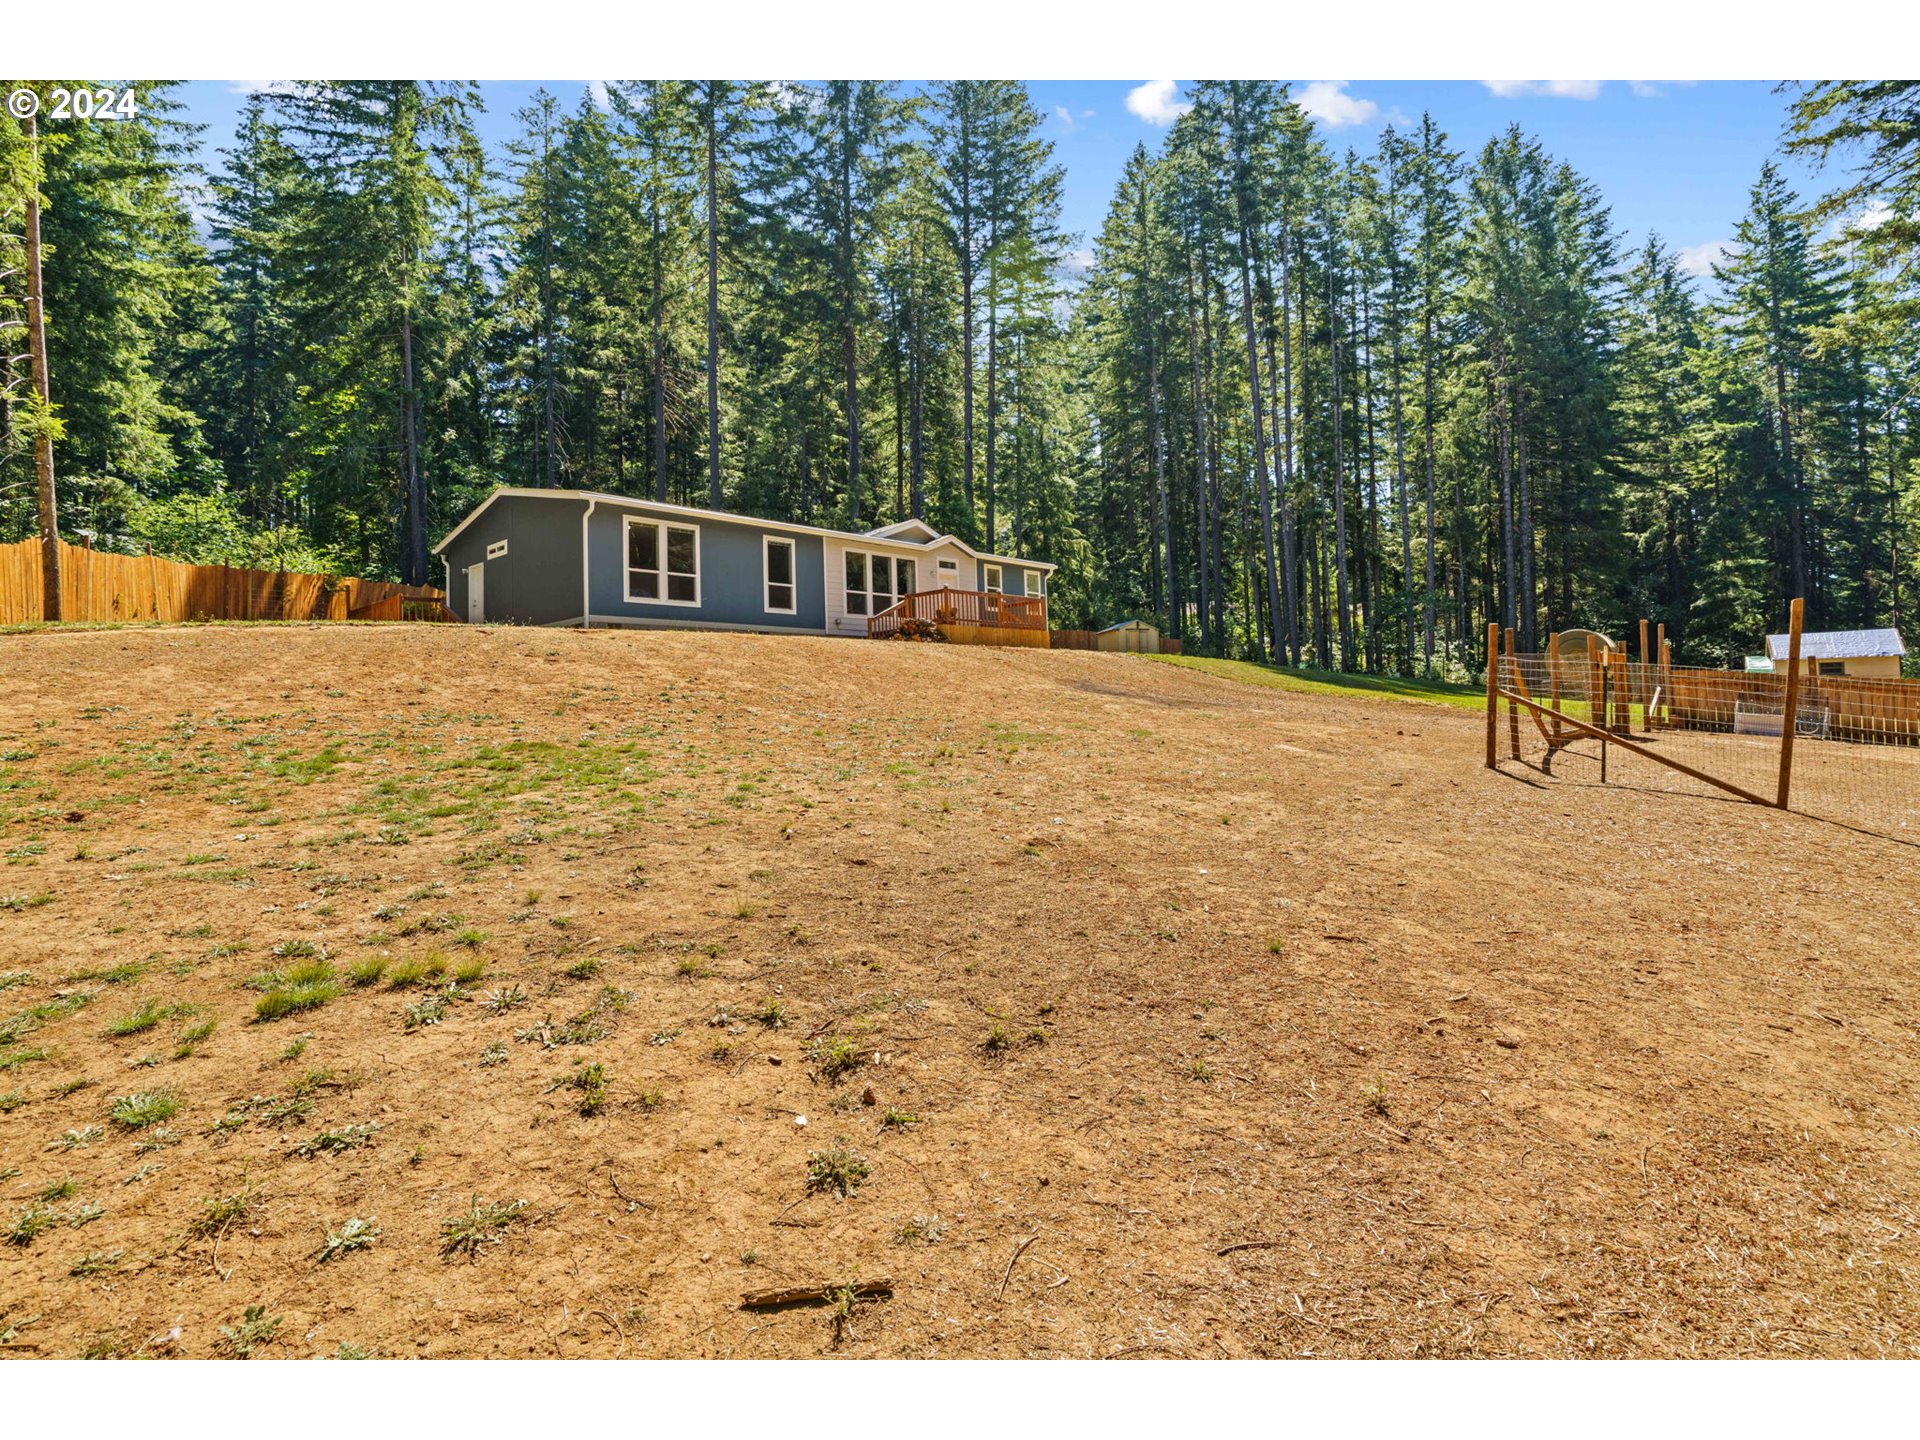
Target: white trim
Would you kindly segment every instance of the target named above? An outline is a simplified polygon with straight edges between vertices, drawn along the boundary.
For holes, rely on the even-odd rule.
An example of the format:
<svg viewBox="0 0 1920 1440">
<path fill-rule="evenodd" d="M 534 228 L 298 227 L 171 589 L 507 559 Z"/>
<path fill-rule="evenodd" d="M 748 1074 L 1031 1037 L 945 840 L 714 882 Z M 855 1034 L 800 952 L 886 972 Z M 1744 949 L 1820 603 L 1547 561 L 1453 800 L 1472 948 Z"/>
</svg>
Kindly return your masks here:
<svg viewBox="0 0 1920 1440">
<path fill-rule="evenodd" d="M 798 549 L 796 540 L 786 536 L 763 535 L 763 562 L 762 595 L 764 613 L 796 615 L 799 588 L 798 571 Z M 789 582 L 775 582 L 771 580 L 770 553 L 775 544 L 786 546 L 789 554 Z M 787 607 L 776 607 L 770 603 L 770 589 L 776 583 L 784 583 L 791 593 L 793 603 Z"/>
<path fill-rule="evenodd" d="M 599 502 L 597 498 L 592 498 L 583 513 L 582 536 L 582 575 L 583 627 L 590 628 L 590 599 L 591 579 L 590 556 L 590 526 L 591 518 Z"/>
<path fill-rule="evenodd" d="M 856 545 L 846 545 L 840 551 L 840 574 L 841 596 L 845 614 L 849 618 L 868 619 L 889 609 L 902 598 L 898 588 L 902 566 L 911 566 L 914 573 L 913 585 L 918 586 L 918 559 L 914 556 L 903 556 L 868 550 Z M 848 557 L 861 556 L 866 582 L 864 589 L 852 589 L 846 585 L 846 564 Z M 882 591 L 872 585 L 876 560 L 886 568 L 889 586 Z M 854 594 L 861 594 L 867 609 L 857 612 L 852 609 L 849 598 Z M 874 609 L 876 598 L 884 598 L 886 603 Z"/>
<path fill-rule="evenodd" d="M 661 513 L 673 517 L 729 523 L 778 532 L 820 536 L 861 543 L 894 547 L 915 554 L 949 542 L 973 558 L 1052 571 L 1058 568 L 1055 563 L 982 553 L 955 536 L 941 535 L 926 543 L 897 540 L 869 533 L 853 532 L 654 501 L 590 491 L 502 486 L 495 489 L 431 550 L 440 554 L 500 497 L 577 500 L 589 500 L 589 506 L 600 503 Z"/>
<path fill-rule="evenodd" d="M 489 561 L 498 558 L 505 558 L 509 553 L 509 540 L 503 539 L 488 544 L 485 554 L 484 559 Z"/>
<path fill-rule="evenodd" d="M 1004 567 L 999 564 L 982 564 L 982 592 L 1004 594 Z"/>
<path fill-rule="evenodd" d="M 894 539 L 910 528 L 916 528 L 923 532 L 926 538 L 921 543 L 931 543 L 942 538 L 937 530 L 923 520 L 916 518 L 910 518 L 889 525 L 878 527 L 865 533 L 870 537 Z"/>
<path fill-rule="evenodd" d="M 626 603 L 694 608 L 701 606 L 702 568 L 700 527 L 668 518 L 650 519 L 644 516 L 629 515 L 624 517 L 621 535 L 620 567 L 623 578 L 623 597 Z M 649 526 L 656 531 L 656 550 L 659 567 L 654 573 L 658 575 L 661 594 L 657 597 L 638 596 L 632 593 L 631 532 L 637 526 Z M 694 547 L 694 568 L 690 577 L 694 582 L 694 595 L 691 600 L 667 598 L 671 580 L 689 578 L 685 572 L 674 572 L 669 569 L 668 529 L 692 531 Z"/>
</svg>

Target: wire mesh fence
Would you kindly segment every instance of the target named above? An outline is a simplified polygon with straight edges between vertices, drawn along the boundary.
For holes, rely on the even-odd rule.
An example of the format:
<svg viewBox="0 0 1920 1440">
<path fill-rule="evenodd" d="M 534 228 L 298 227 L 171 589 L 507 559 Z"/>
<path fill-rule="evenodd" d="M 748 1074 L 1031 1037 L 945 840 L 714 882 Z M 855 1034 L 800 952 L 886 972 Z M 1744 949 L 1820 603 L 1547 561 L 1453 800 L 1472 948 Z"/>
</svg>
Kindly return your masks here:
<svg viewBox="0 0 1920 1440">
<path fill-rule="evenodd" d="M 1609 784 L 1775 805 L 1920 844 L 1920 681 L 1835 675 L 1744 672 L 1631 661 L 1620 650 L 1580 650 L 1503 655 L 1497 669 L 1496 758 L 1569 783 Z"/>
</svg>

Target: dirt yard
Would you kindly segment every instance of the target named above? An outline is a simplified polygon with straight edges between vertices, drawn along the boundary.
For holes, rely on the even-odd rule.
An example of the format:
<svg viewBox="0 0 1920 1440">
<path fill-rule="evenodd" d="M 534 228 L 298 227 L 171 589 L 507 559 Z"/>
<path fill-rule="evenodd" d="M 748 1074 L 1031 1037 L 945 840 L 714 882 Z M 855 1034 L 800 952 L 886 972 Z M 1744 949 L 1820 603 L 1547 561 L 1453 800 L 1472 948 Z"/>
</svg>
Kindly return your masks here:
<svg viewBox="0 0 1920 1440">
<path fill-rule="evenodd" d="M 1718 800 L 1557 785 L 1484 771 L 1479 717 L 1432 703 L 1289 695 L 1135 657 L 769 638 L 425 627 L 173 628 L 0 638 L 0 1353 L 16 1356 L 1126 1356 L 1905 1355 L 1920 1354 L 1919 852 L 1827 825 Z M 743 1309 L 743 1292 L 833 1285 L 829 1303 Z"/>
</svg>

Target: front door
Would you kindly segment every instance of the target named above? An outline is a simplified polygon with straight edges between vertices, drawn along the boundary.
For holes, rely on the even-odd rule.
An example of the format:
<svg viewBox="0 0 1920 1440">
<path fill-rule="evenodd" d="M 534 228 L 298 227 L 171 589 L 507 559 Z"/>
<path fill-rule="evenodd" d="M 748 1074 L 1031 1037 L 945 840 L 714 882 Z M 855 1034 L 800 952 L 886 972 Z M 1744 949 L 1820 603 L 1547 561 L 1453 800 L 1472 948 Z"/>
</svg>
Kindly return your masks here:
<svg viewBox="0 0 1920 1440">
<path fill-rule="evenodd" d="M 467 570 L 467 614 L 466 618 L 468 623 L 483 623 L 485 618 L 484 593 L 484 563 L 469 566 Z"/>
</svg>

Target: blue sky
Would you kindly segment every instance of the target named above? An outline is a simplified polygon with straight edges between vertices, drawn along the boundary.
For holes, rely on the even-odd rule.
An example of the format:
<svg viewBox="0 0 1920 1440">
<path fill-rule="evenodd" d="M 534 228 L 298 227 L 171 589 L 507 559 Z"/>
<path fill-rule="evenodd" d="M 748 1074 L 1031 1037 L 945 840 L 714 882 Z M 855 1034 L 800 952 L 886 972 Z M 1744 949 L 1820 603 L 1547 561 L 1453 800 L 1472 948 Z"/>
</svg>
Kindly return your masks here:
<svg viewBox="0 0 1920 1440">
<path fill-rule="evenodd" d="M 1766 82 L 1666 82 L 1294 81 L 1290 88 L 1331 145 L 1368 150 L 1385 124 L 1417 123 L 1422 111 L 1431 111 L 1456 149 L 1470 153 L 1515 122 L 1598 185 L 1631 246 L 1656 229 L 1698 274 L 1731 235 L 1762 162 L 1776 152 L 1788 101 Z M 1117 178 L 1136 143 L 1155 148 L 1182 104 L 1187 81 L 1031 81 L 1028 85 L 1066 172 L 1064 222 L 1085 249 L 1103 221 Z M 218 165 L 213 150 L 228 143 L 248 89 L 265 82 L 194 81 L 183 87 L 191 118 L 209 125 L 203 142 L 209 167 Z M 495 154 L 515 128 L 512 116 L 542 84 L 572 106 L 587 89 L 587 81 L 485 82 L 481 135 Z M 1824 180 L 1796 161 L 1785 170 L 1804 195 L 1822 188 Z"/>
</svg>

